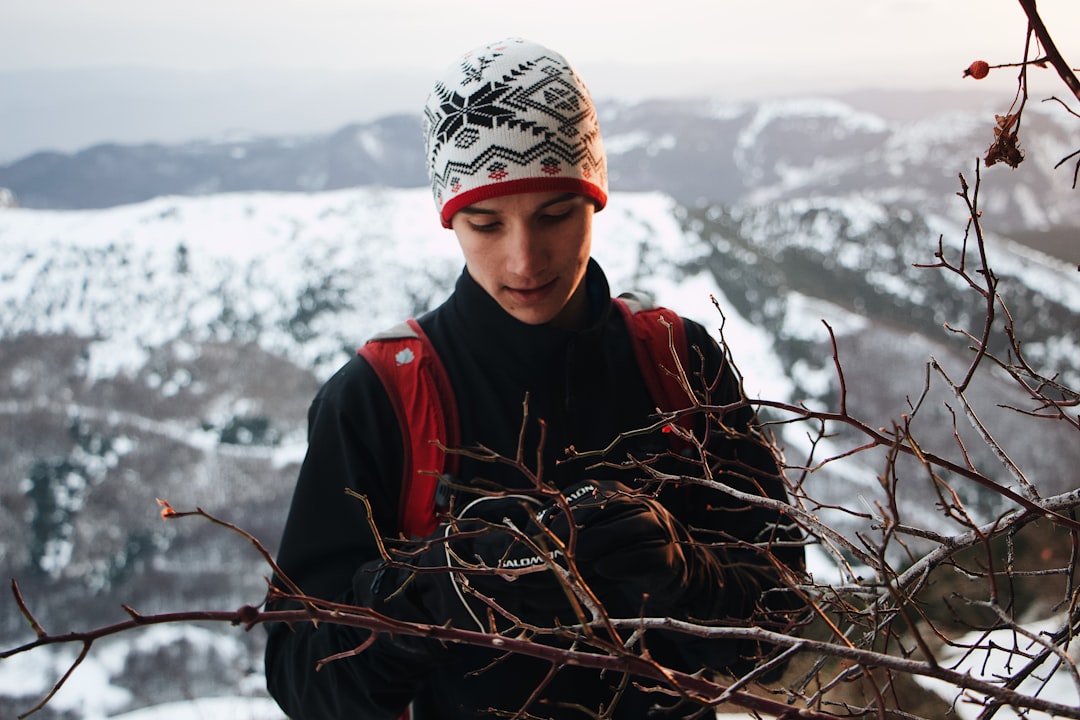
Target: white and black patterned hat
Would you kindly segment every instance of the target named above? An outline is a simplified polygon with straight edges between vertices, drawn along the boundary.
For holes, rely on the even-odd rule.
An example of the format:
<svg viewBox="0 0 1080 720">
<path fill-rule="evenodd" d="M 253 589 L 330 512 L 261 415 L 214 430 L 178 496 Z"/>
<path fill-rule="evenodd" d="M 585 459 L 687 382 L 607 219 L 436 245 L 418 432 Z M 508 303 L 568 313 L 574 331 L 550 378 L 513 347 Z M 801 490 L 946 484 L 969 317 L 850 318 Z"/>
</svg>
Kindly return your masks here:
<svg viewBox="0 0 1080 720">
<path fill-rule="evenodd" d="M 450 220 L 459 209 L 484 199 L 523 192 L 564 191 L 579 193 L 594 199 L 599 210 L 607 201 L 607 166 L 596 112 L 587 88 L 562 55 L 524 39 L 513 38 L 486 45 L 463 55 L 434 87 L 425 105 L 424 120 L 428 173 L 437 207 L 444 227 L 450 227 Z"/>
</svg>

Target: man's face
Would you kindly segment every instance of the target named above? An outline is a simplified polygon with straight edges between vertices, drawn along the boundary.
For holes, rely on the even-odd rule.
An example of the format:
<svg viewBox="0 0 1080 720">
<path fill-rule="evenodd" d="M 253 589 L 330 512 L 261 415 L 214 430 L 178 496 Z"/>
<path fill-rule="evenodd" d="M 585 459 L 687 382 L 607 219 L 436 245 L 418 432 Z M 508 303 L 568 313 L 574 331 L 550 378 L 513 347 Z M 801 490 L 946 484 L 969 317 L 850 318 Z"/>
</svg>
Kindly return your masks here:
<svg viewBox="0 0 1080 720">
<path fill-rule="evenodd" d="M 587 300 L 582 282 L 591 250 L 591 236 L 594 205 L 587 197 L 571 193 L 542 192 L 510 195 L 480 201 L 457 212 L 450 221 L 464 254 L 469 275 L 510 315 L 522 322 L 530 324 L 553 323 L 561 327 L 582 327 L 587 320 Z"/>
</svg>

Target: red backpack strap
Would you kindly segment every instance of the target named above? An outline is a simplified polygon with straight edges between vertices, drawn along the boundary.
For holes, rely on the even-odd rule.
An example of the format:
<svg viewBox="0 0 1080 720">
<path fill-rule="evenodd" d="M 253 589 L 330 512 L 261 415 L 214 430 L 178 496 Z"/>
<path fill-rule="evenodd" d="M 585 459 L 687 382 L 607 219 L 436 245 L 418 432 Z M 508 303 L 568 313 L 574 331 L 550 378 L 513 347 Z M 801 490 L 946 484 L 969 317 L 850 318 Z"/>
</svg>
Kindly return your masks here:
<svg viewBox="0 0 1080 720">
<path fill-rule="evenodd" d="M 677 375 L 676 357 L 684 372 L 689 372 L 689 354 L 684 323 L 681 317 L 667 308 L 653 306 L 649 300 L 628 292 L 612 300 L 624 315 L 636 358 L 644 380 L 658 410 L 667 412 L 684 409 L 691 405 L 691 400 Z M 694 414 L 686 414 L 677 422 L 686 429 L 693 429 L 695 422 Z"/>
<path fill-rule="evenodd" d="M 458 415 L 455 397 L 445 368 L 420 325 L 413 319 L 368 340 L 358 351 L 369 363 L 380 379 L 394 408 L 401 434 L 404 449 L 403 474 L 399 504 L 398 531 L 408 538 L 426 537 L 434 532 L 438 524 L 437 492 L 441 474 L 456 474 L 458 455 L 444 453 L 440 446 L 455 447 L 459 444 Z"/>
</svg>

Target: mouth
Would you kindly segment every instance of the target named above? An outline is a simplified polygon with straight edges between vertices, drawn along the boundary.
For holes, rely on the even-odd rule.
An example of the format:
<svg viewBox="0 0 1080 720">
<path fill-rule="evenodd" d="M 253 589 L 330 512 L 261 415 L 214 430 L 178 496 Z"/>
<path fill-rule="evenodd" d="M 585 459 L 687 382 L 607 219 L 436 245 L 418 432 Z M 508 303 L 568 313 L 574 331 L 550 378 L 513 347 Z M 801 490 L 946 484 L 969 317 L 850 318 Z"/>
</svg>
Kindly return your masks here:
<svg viewBox="0 0 1080 720">
<path fill-rule="evenodd" d="M 558 278 L 555 278 L 539 286 L 531 288 L 518 288 L 506 286 L 506 290 L 514 299 L 523 304 L 530 304 L 543 301 L 557 284 Z"/>
</svg>

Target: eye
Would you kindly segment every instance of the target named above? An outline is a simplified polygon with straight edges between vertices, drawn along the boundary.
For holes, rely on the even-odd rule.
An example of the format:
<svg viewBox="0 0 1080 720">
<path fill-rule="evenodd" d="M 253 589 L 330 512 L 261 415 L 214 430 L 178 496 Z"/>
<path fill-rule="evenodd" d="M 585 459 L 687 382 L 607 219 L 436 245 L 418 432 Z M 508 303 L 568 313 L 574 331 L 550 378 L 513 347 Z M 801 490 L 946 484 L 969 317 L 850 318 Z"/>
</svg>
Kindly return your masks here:
<svg viewBox="0 0 1080 720">
<path fill-rule="evenodd" d="M 489 233 L 497 231 L 501 226 L 501 222 L 497 221 L 486 223 L 475 223 L 470 220 L 469 226 L 472 231 L 479 233 Z"/>
<path fill-rule="evenodd" d="M 541 221 L 550 224 L 554 224 L 567 219 L 572 216 L 576 208 L 575 206 L 569 206 L 550 210 L 541 215 Z"/>
</svg>

